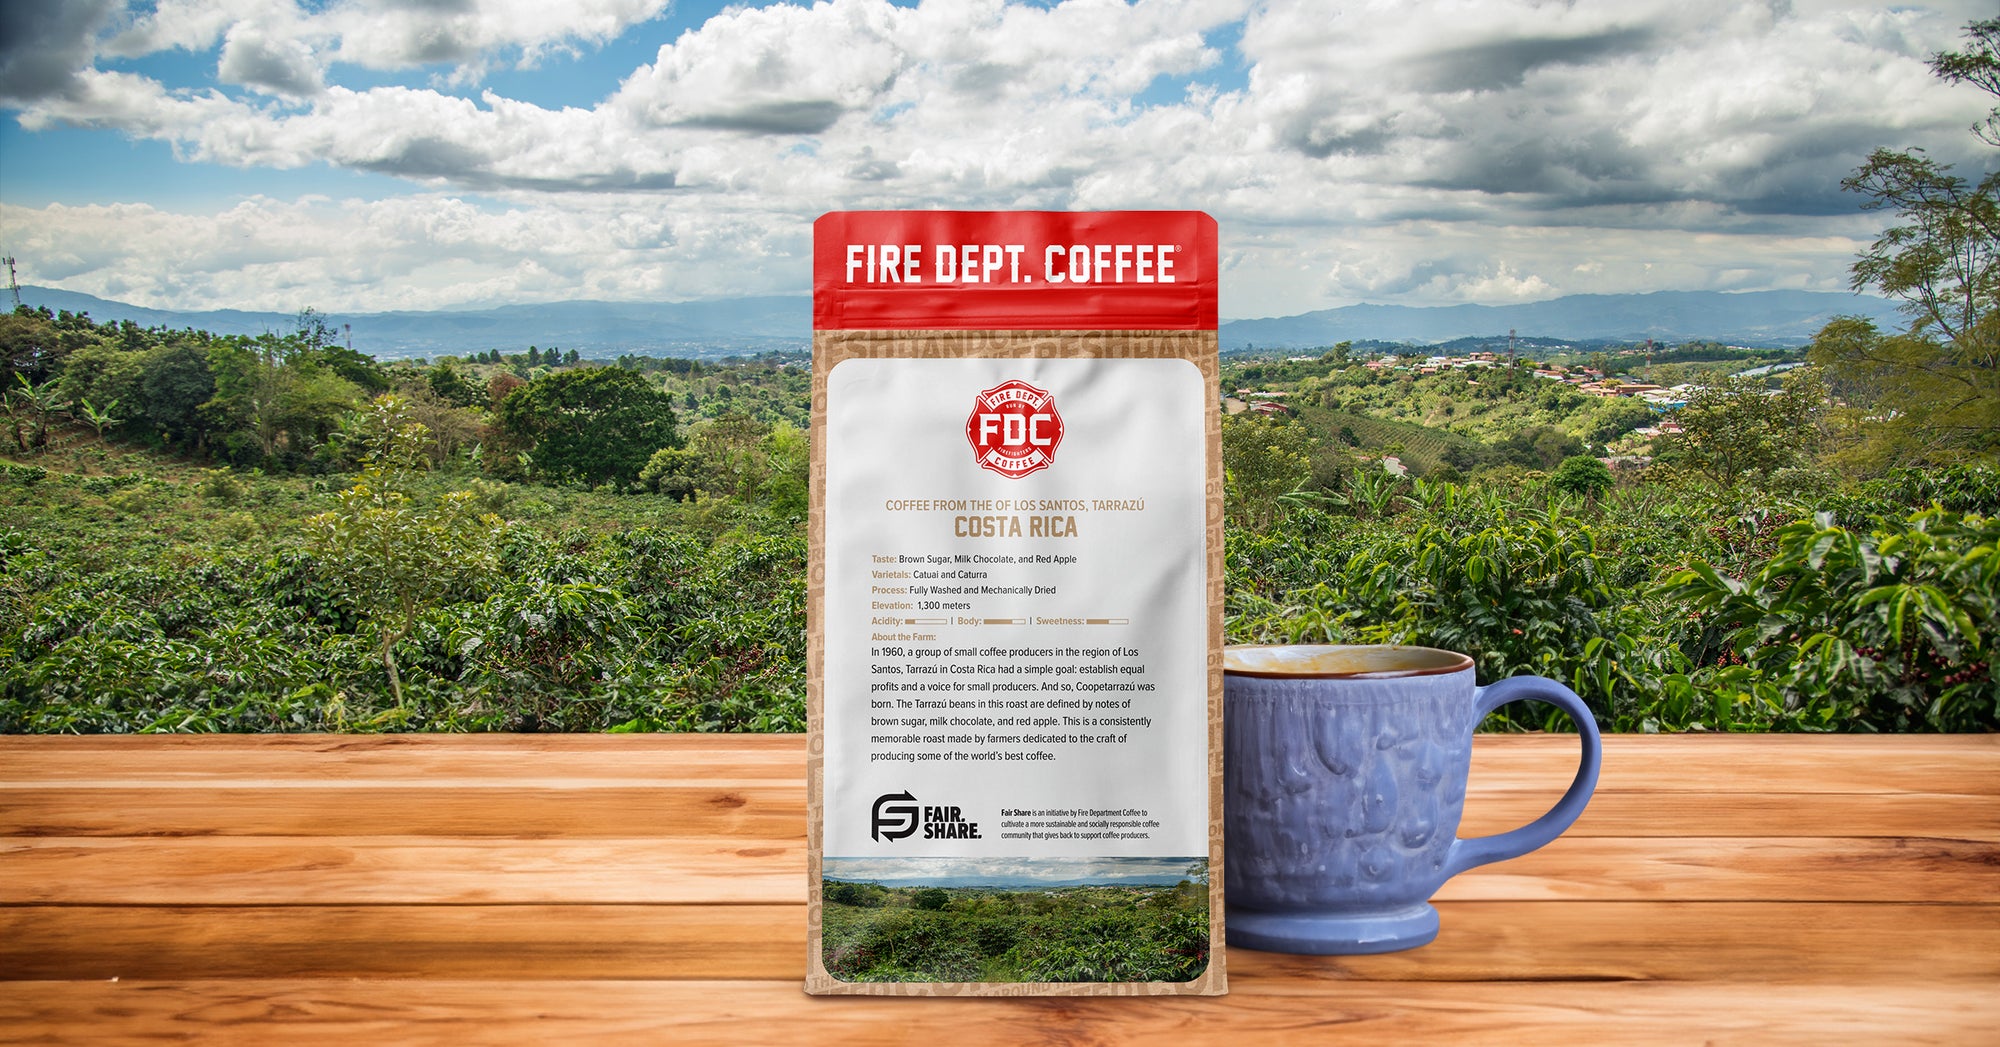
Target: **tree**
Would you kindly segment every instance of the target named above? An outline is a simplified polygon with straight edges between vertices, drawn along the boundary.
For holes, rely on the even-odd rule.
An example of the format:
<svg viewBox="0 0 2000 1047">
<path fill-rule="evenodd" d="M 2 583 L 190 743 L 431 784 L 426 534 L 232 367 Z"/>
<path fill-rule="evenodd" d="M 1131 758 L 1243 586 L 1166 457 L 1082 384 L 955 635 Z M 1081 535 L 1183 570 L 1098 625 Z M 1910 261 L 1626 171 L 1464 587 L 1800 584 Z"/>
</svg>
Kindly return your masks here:
<svg viewBox="0 0 2000 1047">
<path fill-rule="evenodd" d="M 1305 427 L 1245 414 L 1225 418 L 1222 431 L 1222 453 L 1226 485 L 1226 507 L 1232 519 L 1258 530 L 1268 528 L 1277 515 L 1280 497 L 1299 488 L 1311 475 L 1313 445 Z"/>
<path fill-rule="evenodd" d="M 12 375 L 24 375 L 31 384 L 42 384 L 50 379 L 66 352 L 56 325 L 45 314 L 23 307 L 13 313 L 0 316 L 0 381 L 13 385 Z"/>
<path fill-rule="evenodd" d="M 332 324 L 324 313 L 308 305 L 297 314 L 295 328 L 295 339 L 309 349 L 316 350 L 335 344 L 338 340 Z"/>
<path fill-rule="evenodd" d="M 1506 462 L 1532 469 L 1554 469 L 1565 459 L 1583 453 L 1583 443 L 1573 435 L 1556 426 L 1528 426 L 1511 434 L 1496 447 Z"/>
<path fill-rule="evenodd" d="M 1852 286 L 1901 299 L 1912 321 L 1907 331 L 1886 335 L 1854 317 L 1835 320 L 1817 335 L 1808 358 L 1827 369 L 1836 390 L 1854 406 L 1861 438 L 1853 457 L 1877 463 L 1939 464 L 2000 449 L 2000 307 L 2000 168 L 1972 183 L 1918 150 L 1877 149 L 1842 186 L 1865 197 L 1864 209 L 1892 211 L 1897 220 L 1851 266 Z M 1966 51 L 1933 54 L 1932 71 L 1948 83 L 1967 83 L 2000 98 L 2000 18 L 1968 24 Z M 2000 105 L 1972 130 L 1982 142 L 2000 147 Z"/>
<path fill-rule="evenodd" d="M 305 453 L 325 442 L 355 405 L 364 399 L 362 388 L 332 369 L 314 366 L 292 366 L 279 372 L 278 399 L 278 424 L 286 435 L 286 446 L 292 451 Z"/>
<path fill-rule="evenodd" d="M 342 378 L 370 394 L 378 395 L 389 390 L 394 385 L 387 372 L 371 357 L 341 345 L 329 345 L 313 354 L 313 359 Z"/>
<path fill-rule="evenodd" d="M 224 430 L 223 441 L 227 459 L 244 465 L 276 457 L 302 461 L 305 454 L 326 442 L 348 413 L 365 400 L 368 387 L 346 376 L 381 377 L 370 360 L 364 368 L 335 366 L 348 349 L 312 347 L 310 335 L 280 337 L 265 335 L 253 339 L 221 338 L 207 345 L 205 354 L 213 382 L 213 396 L 200 407 L 207 425 Z"/>
<path fill-rule="evenodd" d="M 769 474 L 768 452 L 763 443 L 771 430 L 770 426 L 747 415 L 733 411 L 717 418 L 703 421 L 692 427 L 687 446 L 700 463 L 694 486 L 705 495 L 734 497 L 746 501 L 755 496 Z"/>
<path fill-rule="evenodd" d="M 441 400 L 455 407 L 471 407 L 481 402 L 484 397 L 482 392 L 470 382 L 450 363 L 441 363 L 428 372 L 427 381 L 431 391 Z"/>
<path fill-rule="evenodd" d="M 808 510 L 810 498 L 810 444 L 807 432 L 787 423 L 781 422 L 774 426 L 763 442 L 769 468 L 762 490 L 764 504 L 768 510 L 780 517 L 804 517 Z"/>
<path fill-rule="evenodd" d="M 1620 397 L 1606 404 L 1591 415 L 1587 436 L 1596 443 L 1607 443 L 1628 432 L 1654 420 L 1654 412 L 1647 404 L 1634 398 Z"/>
<path fill-rule="evenodd" d="M 137 408 L 133 420 L 146 435 L 166 441 L 199 445 L 209 428 L 199 410 L 215 393 L 215 381 L 206 356 L 192 340 L 176 340 L 140 355 L 137 379 L 139 388 L 135 399 L 126 401 Z"/>
<path fill-rule="evenodd" d="M 37 451 L 47 445 L 50 418 L 70 405 L 60 396 L 57 383 L 50 382 L 37 386 L 30 383 L 26 373 L 17 370 L 13 375 L 15 387 L 4 391 L 4 407 L 15 442 L 22 452 Z"/>
<path fill-rule="evenodd" d="M 1599 459 L 1586 455 L 1577 455 L 1565 459 L 1550 477 L 1550 484 L 1559 490 L 1575 495 L 1594 498 L 1615 485 L 1616 481 L 1608 467 Z"/>
<path fill-rule="evenodd" d="M 698 454 L 686 448 L 663 448 L 651 455 L 639 475 L 639 481 L 644 488 L 666 495 L 676 501 L 694 500 L 698 491 L 698 478 L 702 470 L 702 460 Z"/>
<path fill-rule="evenodd" d="M 351 436 L 363 448 L 361 477 L 339 497 L 339 507 L 305 520 L 309 544 L 323 559 L 322 569 L 334 583 L 350 588 L 362 609 L 380 628 L 378 656 L 385 669 L 397 708 L 403 708 L 402 683 L 393 648 L 414 629 L 420 611 L 435 601 L 457 593 L 497 567 L 493 540 L 502 523 L 497 517 L 477 512 L 472 492 L 453 492 L 429 507 L 417 505 L 410 484 L 431 435 L 422 424 L 409 420 L 407 400 L 389 394 L 376 398 L 350 425 Z"/>
<path fill-rule="evenodd" d="M 487 407 L 497 413 L 505 399 L 515 390 L 526 385 L 527 381 L 509 372 L 501 372 L 489 377 L 487 385 Z"/>
<path fill-rule="evenodd" d="M 115 399 L 101 409 L 96 407 L 88 398 L 82 398 L 76 403 L 79 418 L 91 426 L 99 438 L 103 438 L 106 430 L 119 424 L 123 420 L 115 413 L 121 402 Z"/>
<path fill-rule="evenodd" d="M 1727 489 L 1753 474 L 1765 479 L 1775 470 L 1807 462 L 1819 444 L 1819 420 L 1826 404 L 1825 386 L 1817 369 L 1803 368 L 1787 373 L 1781 390 L 1767 391 L 1762 380 L 1734 377 L 1693 393 L 1677 416 L 1683 431 L 1679 436 L 1665 438 L 1656 457 L 1662 463 L 1692 471 Z"/>
<path fill-rule="evenodd" d="M 510 437 L 532 453 L 535 468 L 548 477 L 590 483 L 634 481 L 657 449 L 679 446 L 670 396 L 652 387 L 642 375 L 609 366 L 547 373 L 508 394 L 499 406 L 499 423 Z"/>
</svg>

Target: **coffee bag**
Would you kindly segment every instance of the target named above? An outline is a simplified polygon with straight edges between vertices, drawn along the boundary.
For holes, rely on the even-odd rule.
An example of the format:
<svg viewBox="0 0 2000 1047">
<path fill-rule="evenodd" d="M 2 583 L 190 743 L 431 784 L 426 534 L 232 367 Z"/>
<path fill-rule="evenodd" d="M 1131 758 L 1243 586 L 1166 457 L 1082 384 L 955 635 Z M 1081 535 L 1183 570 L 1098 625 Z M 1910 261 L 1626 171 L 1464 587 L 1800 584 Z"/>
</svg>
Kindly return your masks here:
<svg viewBox="0 0 2000 1047">
<path fill-rule="evenodd" d="M 1200 212 L 839 212 L 816 222 L 809 665 L 809 992 L 911 994 L 1214 994 L 1224 992 L 1221 898 L 1221 531 L 1215 223 Z"/>
</svg>

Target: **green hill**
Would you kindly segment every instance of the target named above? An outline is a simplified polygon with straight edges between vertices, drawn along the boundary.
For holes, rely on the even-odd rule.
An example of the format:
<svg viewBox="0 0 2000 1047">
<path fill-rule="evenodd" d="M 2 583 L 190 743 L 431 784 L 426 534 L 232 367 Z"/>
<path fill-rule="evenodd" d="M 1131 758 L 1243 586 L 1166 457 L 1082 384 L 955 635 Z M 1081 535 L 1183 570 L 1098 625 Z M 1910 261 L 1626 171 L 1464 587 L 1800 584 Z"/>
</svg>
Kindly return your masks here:
<svg viewBox="0 0 2000 1047">
<path fill-rule="evenodd" d="M 1325 443 L 1345 443 L 1341 433 L 1344 428 L 1354 435 L 1359 450 L 1377 453 L 1392 452 L 1419 473 L 1428 472 L 1443 463 L 1444 452 L 1454 446 L 1475 452 L 1480 446 L 1478 441 L 1468 436 L 1418 424 L 1311 406 L 1297 408 L 1297 416 Z"/>
</svg>

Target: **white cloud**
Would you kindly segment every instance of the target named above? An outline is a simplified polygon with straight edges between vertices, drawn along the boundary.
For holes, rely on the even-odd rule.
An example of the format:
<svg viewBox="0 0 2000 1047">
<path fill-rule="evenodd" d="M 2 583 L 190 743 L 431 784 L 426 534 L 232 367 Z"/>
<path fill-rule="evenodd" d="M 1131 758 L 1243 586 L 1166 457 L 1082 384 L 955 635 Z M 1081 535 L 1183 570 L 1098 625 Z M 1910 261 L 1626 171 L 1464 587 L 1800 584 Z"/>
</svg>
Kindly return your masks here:
<svg viewBox="0 0 2000 1047">
<path fill-rule="evenodd" d="M 288 201 L 254 197 L 215 212 L 167 210 L 135 204 L 26 208 L 0 204 L 0 234 L 24 263 L 22 280 L 143 304 L 200 310 L 272 303 L 283 312 L 309 304 L 325 310 L 370 311 L 559 299 L 678 300 L 800 291 L 809 261 L 809 229 L 733 215 L 669 208 L 658 196 L 590 196 L 491 204 L 443 193 L 421 193 L 370 202 L 311 197 Z"/>
<path fill-rule="evenodd" d="M 215 45 L 233 24 L 248 20 L 274 20 L 296 25 L 300 23 L 300 13 L 295 3 L 285 0 L 161 0 L 149 11 L 135 12 L 121 30 L 102 44 L 104 54 L 122 57 L 136 57 L 167 50 L 203 51 Z"/>
<path fill-rule="evenodd" d="M 306 96 L 319 93 L 324 88 L 322 71 L 311 46 L 299 39 L 277 35 L 252 22 L 238 22 L 227 30 L 217 70 L 217 78 L 220 83 L 247 86 L 261 91 L 291 96 Z"/>
<path fill-rule="evenodd" d="M 376 204 L 257 200 L 235 217 L 247 232 L 310 220 L 343 231 L 283 271 L 302 287 L 322 279 L 326 307 L 385 308 L 414 301 L 694 296 L 805 289 L 803 242 L 812 216 L 837 208 L 1203 208 L 1219 217 L 1228 251 L 1225 314 L 1270 315 L 1365 299 L 1427 303 L 1659 288 L 1844 287 L 1847 261 L 1881 223 L 1837 187 L 1872 147 L 1922 145 L 1944 160 L 1976 162 L 1965 127 L 1985 111 L 1978 92 L 1941 85 L 1924 66 L 1929 51 L 1954 45 L 1973 5 L 1887 8 L 1867 3 L 1640 0 L 1627 4 L 1561 4 L 1514 0 L 1391 2 L 1076 0 L 1045 8 L 978 0 L 899 7 L 877 0 L 732 9 L 667 43 L 639 69 L 607 71 L 603 104 L 554 110 L 486 90 L 474 100 L 426 86 L 343 87 L 344 63 L 387 69 L 443 61 L 464 70 L 591 45 L 659 14 L 665 0 L 394 3 L 344 0 L 324 9 L 167 0 L 104 45 L 114 52 L 221 46 L 217 78 L 267 95 L 172 90 L 138 75 L 80 66 L 19 117 L 30 129 L 74 122 L 167 141 L 188 158 L 248 167 L 341 166 L 412 181 L 412 196 Z M 134 238 L 134 261 L 75 269 L 73 279 L 203 295 L 210 304 L 254 305 L 259 282 L 231 275 L 227 250 L 206 261 L 197 235 L 177 249 L 190 274 L 178 290 L 146 281 L 155 239 Z M 20 222 L 101 234 L 102 214 L 11 209 L 4 233 Z M 117 219 L 181 232 L 221 217 L 158 211 Z M 1162 79 L 1198 85 L 1169 105 L 1134 100 Z M 1217 31 L 1241 22 L 1240 54 L 1219 51 Z M 1248 82 L 1233 88 L 1224 68 L 1240 59 Z M 353 257 L 350 243 L 370 243 L 384 258 Z"/>
<path fill-rule="evenodd" d="M 657 17 L 667 9 L 671 0 L 342 0 L 307 11 L 291 0 L 160 0 L 151 10 L 135 12 L 121 30 L 104 43 L 105 54 L 133 57 L 171 49 L 205 51 L 241 23 L 279 23 L 294 26 L 303 43 L 334 43 L 337 59 L 374 69 L 397 69 L 436 63 L 454 64 L 476 62 L 497 51 L 512 50 L 527 65 L 554 51 L 571 51 L 613 39 L 630 27 Z"/>
<path fill-rule="evenodd" d="M 656 62 L 640 69 L 624 82 L 611 106 L 643 123 L 656 126 L 687 125 L 776 134 L 812 134 L 825 131 L 846 112 L 870 106 L 890 88 L 910 58 L 896 38 L 910 15 L 880 2 L 837 0 L 832 4 L 809 10 L 790 6 L 725 12 L 700 29 L 660 49 Z"/>
<path fill-rule="evenodd" d="M 669 0 L 437 0 L 415 3 L 397 0 L 343 0 L 314 19 L 318 27 L 339 39 L 339 59 L 372 68 L 393 69 L 432 63 L 466 63 L 498 49 L 517 48 L 527 65 L 551 52 L 596 44 L 615 38 L 627 28 L 655 18 L 669 7 Z"/>
<path fill-rule="evenodd" d="M 69 3 L 16 3 L 0 14 L 0 105 L 60 94 L 73 89 L 77 72 L 89 63 L 94 36 L 112 14 L 113 0 L 79 0 Z"/>
</svg>

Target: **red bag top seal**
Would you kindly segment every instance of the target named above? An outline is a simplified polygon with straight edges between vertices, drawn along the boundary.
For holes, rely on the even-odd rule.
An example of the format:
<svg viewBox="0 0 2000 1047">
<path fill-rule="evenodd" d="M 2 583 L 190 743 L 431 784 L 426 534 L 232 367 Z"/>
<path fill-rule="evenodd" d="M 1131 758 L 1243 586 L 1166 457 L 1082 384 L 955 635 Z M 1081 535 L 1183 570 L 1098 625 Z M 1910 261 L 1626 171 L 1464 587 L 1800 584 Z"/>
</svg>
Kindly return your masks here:
<svg viewBox="0 0 2000 1047">
<path fill-rule="evenodd" d="M 814 325 L 816 329 L 1213 330 L 1218 326 L 1217 225 L 1209 215 L 1195 211 L 1052 212 L 878 211 L 827 213 L 814 224 Z"/>
</svg>

